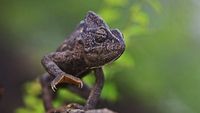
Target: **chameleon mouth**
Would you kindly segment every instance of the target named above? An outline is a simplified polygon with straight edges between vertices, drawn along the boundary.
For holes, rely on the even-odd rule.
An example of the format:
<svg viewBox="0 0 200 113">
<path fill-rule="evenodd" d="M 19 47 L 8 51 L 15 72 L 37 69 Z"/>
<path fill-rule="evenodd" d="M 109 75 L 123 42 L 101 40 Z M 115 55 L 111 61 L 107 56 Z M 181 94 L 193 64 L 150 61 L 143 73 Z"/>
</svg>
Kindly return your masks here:
<svg viewBox="0 0 200 113">
<path fill-rule="evenodd" d="M 115 50 L 116 52 L 117 53 L 112 53 L 116 55 L 111 62 L 115 61 L 116 60 L 123 54 L 125 50 L 125 46 L 117 46 Z M 122 45 L 123 45 L 123 44 L 122 43 Z"/>
<path fill-rule="evenodd" d="M 123 38 L 123 34 L 117 29 L 112 29 L 111 31 L 110 29 L 110 34 L 111 34 L 113 38 L 114 36 L 116 40 L 114 42 L 112 46 L 114 46 L 110 48 L 112 48 L 110 51 L 111 54 L 112 52 L 113 60 L 109 62 L 112 62 L 116 60 L 124 53 L 125 49 L 125 44 Z"/>
</svg>

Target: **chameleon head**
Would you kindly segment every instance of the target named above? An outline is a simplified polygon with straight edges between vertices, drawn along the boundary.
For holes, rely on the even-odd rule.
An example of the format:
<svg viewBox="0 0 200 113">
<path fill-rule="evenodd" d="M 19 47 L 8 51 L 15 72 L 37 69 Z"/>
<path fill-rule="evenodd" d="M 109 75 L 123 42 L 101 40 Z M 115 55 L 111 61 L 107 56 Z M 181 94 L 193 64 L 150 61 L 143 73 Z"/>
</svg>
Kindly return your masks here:
<svg viewBox="0 0 200 113">
<path fill-rule="evenodd" d="M 84 23 L 85 24 L 83 30 L 84 45 L 85 57 L 87 61 L 91 67 L 98 67 L 113 61 L 120 57 L 120 55 L 124 52 L 125 48 L 125 44 L 124 42 L 122 33 L 117 29 L 110 29 L 106 23 L 104 22 L 102 18 L 97 15 L 93 12 L 89 11 L 85 18 Z"/>
</svg>

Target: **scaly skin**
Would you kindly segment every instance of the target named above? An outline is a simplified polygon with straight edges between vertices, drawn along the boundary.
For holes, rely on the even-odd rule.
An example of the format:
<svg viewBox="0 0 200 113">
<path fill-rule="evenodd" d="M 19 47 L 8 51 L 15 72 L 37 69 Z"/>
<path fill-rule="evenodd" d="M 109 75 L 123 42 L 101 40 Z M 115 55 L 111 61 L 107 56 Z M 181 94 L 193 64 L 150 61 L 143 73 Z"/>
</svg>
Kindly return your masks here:
<svg viewBox="0 0 200 113">
<path fill-rule="evenodd" d="M 73 33 L 67 38 L 65 40 L 56 51 L 51 53 L 44 56 L 41 62 L 47 72 L 51 75 L 53 79 L 50 84 L 53 91 L 55 92 L 56 88 L 56 85 L 63 83 L 73 85 L 81 88 L 85 87 L 83 81 L 80 79 L 83 77 L 90 71 L 95 71 L 96 83 L 91 91 L 85 106 L 82 108 L 86 109 L 90 109 L 94 108 L 97 102 L 100 95 L 104 80 L 102 66 L 111 62 L 112 62 L 121 56 L 125 49 L 125 46 L 122 33 L 116 29 L 110 29 L 107 24 L 103 20 L 103 19 L 90 10 L 86 16 L 84 20 L 80 22 L 80 23 Z M 45 78 L 49 80 L 50 76 Z M 47 80 L 41 79 L 43 82 Z"/>
</svg>

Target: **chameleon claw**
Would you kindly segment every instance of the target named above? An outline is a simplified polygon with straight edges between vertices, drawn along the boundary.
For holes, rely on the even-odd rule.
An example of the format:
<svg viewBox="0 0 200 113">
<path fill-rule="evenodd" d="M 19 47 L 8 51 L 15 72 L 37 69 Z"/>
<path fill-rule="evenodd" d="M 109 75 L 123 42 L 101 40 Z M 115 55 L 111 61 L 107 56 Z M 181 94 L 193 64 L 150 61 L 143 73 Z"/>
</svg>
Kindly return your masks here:
<svg viewBox="0 0 200 113">
<path fill-rule="evenodd" d="M 78 86 L 79 88 L 83 88 L 83 82 L 81 80 Z"/>
<path fill-rule="evenodd" d="M 74 78 L 76 82 L 75 85 L 79 88 L 83 88 L 83 84 L 84 85 L 82 80 L 78 78 Z"/>
<path fill-rule="evenodd" d="M 51 83 L 51 87 L 54 92 L 57 90 L 55 89 L 57 89 L 55 84 L 53 83 Z"/>
<path fill-rule="evenodd" d="M 83 88 L 83 83 L 84 82 L 80 81 L 77 86 L 79 87 L 77 88 Z"/>
<path fill-rule="evenodd" d="M 55 84 L 54 87 L 54 93 L 55 91 L 56 89 L 57 91 L 57 88 Z"/>
<path fill-rule="evenodd" d="M 77 78 L 73 76 L 59 75 L 61 76 L 57 76 L 51 83 L 51 87 L 54 92 L 55 92 L 57 88 L 56 87 L 57 84 L 61 83 L 65 83 L 72 84 L 78 87 L 78 88 L 82 88 L 83 86 L 83 81 L 79 78 Z"/>
<path fill-rule="evenodd" d="M 84 85 L 82 80 L 79 78 L 77 78 L 73 76 L 68 76 L 68 78 L 64 77 L 63 76 L 63 80 L 68 83 L 70 83 L 78 87 L 79 88 L 83 88 L 83 84 Z M 66 80 L 67 81 L 65 81 L 65 80 Z"/>
<path fill-rule="evenodd" d="M 52 89 L 54 93 L 55 91 L 55 90 L 53 86 L 51 87 Z"/>
</svg>

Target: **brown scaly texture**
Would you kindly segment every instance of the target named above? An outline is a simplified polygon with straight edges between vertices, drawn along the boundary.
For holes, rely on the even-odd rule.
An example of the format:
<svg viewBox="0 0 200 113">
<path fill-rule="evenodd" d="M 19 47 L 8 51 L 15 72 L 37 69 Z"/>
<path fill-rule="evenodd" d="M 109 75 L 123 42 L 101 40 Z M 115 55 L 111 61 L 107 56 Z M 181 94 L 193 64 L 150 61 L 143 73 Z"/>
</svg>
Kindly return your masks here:
<svg viewBox="0 0 200 113">
<path fill-rule="evenodd" d="M 72 34 L 60 45 L 56 51 L 51 53 L 44 56 L 42 60 L 42 64 L 48 73 L 44 74 L 44 75 L 41 79 L 43 90 L 43 97 L 45 108 L 46 110 L 53 109 L 51 103 L 53 95 L 51 88 L 55 93 L 56 86 L 61 84 L 65 84 L 73 86 L 77 86 L 72 88 L 74 92 L 76 87 L 76 92 L 81 92 L 80 95 L 85 97 L 86 95 L 88 97 L 85 105 L 81 107 L 77 106 L 78 107 L 85 110 L 92 109 L 95 107 L 100 96 L 104 81 L 104 76 L 102 68 L 104 65 L 114 61 L 121 56 L 125 49 L 125 46 L 122 33 L 117 29 L 110 29 L 100 16 L 91 11 L 89 11 L 84 19 L 80 23 Z M 93 88 L 91 89 L 86 86 L 81 79 L 83 77 L 91 71 L 95 71 L 94 72 L 96 78 L 96 82 Z"/>
</svg>

